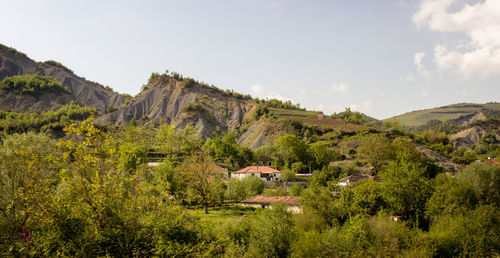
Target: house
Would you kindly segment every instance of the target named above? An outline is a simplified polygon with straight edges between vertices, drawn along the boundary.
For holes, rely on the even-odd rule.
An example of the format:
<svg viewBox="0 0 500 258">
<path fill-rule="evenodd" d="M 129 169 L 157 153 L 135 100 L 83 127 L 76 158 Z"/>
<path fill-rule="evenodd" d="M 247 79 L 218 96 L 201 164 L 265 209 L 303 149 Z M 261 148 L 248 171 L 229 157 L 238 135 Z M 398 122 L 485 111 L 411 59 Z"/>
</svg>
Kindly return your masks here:
<svg viewBox="0 0 500 258">
<path fill-rule="evenodd" d="M 225 180 L 226 184 L 229 177 L 228 169 L 227 169 L 215 164 L 216 163 L 209 163 L 205 164 L 210 168 L 210 170 L 216 173 L 220 173 L 223 180 L 224 182 Z M 209 179 L 210 179 L 214 176 L 210 176 Z"/>
<path fill-rule="evenodd" d="M 232 172 L 232 177 L 233 177 L 241 179 L 246 177 L 255 176 L 266 182 L 278 182 L 280 181 L 281 173 L 279 170 L 266 166 L 249 166 L 245 168 L 244 168 L 233 173 Z"/>
<path fill-rule="evenodd" d="M 355 174 L 348 176 L 338 180 L 337 184 L 339 186 L 348 186 L 356 183 L 363 179 L 367 180 L 371 180 L 377 182 L 381 182 L 381 179 L 380 179 L 376 177 L 365 174 Z"/>
<path fill-rule="evenodd" d="M 294 213 L 298 213 L 302 212 L 302 208 L 300 206 L 299 202 L 301 198 L 300 196 L 272 196 L 258 195 L 248 199 L 240 202 L 245 206 L 266 208 L 270 208 L 270 205 L 281 202 L 288 205 L 288 211 Z"/>
</svg>

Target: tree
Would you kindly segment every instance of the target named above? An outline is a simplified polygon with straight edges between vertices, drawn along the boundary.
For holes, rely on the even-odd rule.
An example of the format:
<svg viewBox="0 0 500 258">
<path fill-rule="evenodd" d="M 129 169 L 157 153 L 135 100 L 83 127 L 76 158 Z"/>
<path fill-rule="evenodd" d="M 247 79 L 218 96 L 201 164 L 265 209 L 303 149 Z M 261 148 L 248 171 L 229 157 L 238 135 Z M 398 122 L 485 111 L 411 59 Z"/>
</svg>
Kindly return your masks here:
<svg viewBox="0 0 500 258">
<path fill-rule="evenodd" d="M 288 134 L 278 138 L 275 145 L 278 158 L 286 167 L 290 167 L 293 162 L 300 161 L 307 163 L 307 150 L 308 148 L 306 143 L 300 140 L 297 136 Z"/>
<path fill-rule="evenodd" d="M 208 151 L 211 157 L 219 164 L 223 164 L 227 167 L 232 168 L 238 168 L 247 164 L 252 160 L 252 152 L 247 148 L 240 146 L 237 142 L 237 136 L 235 132 L 229 132 L 224 134 L 222 138 L 217 136 L 213 138 L 209 139 L 205 142 L 205 147 Z"/>
<path fill-rule="evenodd" d="M 287 257 L 291 250 L 292 242 L 294 238 L 293 223 L 293 218 L 291 213 L 287 211 L 287 205 L 282 203 L 273 204 L 272 209 L 266 209 L 258 219 L 252 235 L 251 244 L 251 251 L 254 251 L 258 254 L 251 254 L 251 256 L 285 257 Z"/>
<path fill-rule="evenodd" d="M 350 209 L 353 214 L 367 214 L 372 216 L 375 215 L 386 206 L 383 196 L 383 189 L 381 184 L 377 182 L 369 180 L 363 180 L 359 182 L 353 190 L 353 194 L 352 201 L 350 204 Z"/>
<path fill-rule="evenodd" d="M 20 135 L 16 134 L 7 136 L 0 145 L 0 254 L 11 256 L 29 256 L 28 252 L 32 250 L 29 246 L 32 236 L 46 221 L 50 221 L 51 204 L 56 191 L 55 187 L 58 182 L 58 172 L 60 168 L 59 160 L 62 154 L 56 146 L 56 142 L 48 136 L 41 134 L 29 133 Z"/>
<path fill-rule="evenodd" d="M 295 178 L 296 172 L 294 170 L 285 168 L 281 172 L 281 179 L 286 182 L 292 181 L 296 179 Z"/>
<path fill-rule="evenodd" d="M 411 221 L 416 226 L 424 226 L 426 221 L 425 216 L 425 206 L 427 201 L 431 195 L 432 191 L 432 187 L 428 179 L 425 177 L 426 169 L 418 163 L 412 162 L 412 160 L 404 159 L 409 155 L 400 154 L 398 160 L 393 161 L 382 175 L 385 181 L 383 184 L 383 193 L 384 199 L 387 203 L 393 215 L 399 215 Z"/>
<path fill-rule="evenodd" d="M 264 186 L 264 182 L 260 178 L 256 177 L 246 177 L 242 179 L 234 178 L 230 179 L 227 187 L 226 194 L 227 198 L 236 201 L 240 201 L 262 193 Z"/>
<path fill-rule="evenodd" d="M 477 197 L 482 203 L 489 204 L 494 204 L 498 206 L 500 205 L 500 166 L 483 164 L 475 164 L 471 166 L 460 171 L 457 175 L 457 179 L 461 182 L 471 187 L 475 192 Z"/>
<path fill-rule="evenodd" d="M 478 201 L 473 188 L 464 182 L 463 182 L 444 174 L 442 174 L 435 178 L 436 185 L 433 193 L 426 205 L 426 214 L 430 217 L 431 221 L 437 221 L 440 217 L 445 216 L 464 214 L 468 211 L 474 209 L 478 202 Z"/>
<path fill-rule="evenodd" d="M 222 202 L 225 188 L 224 184 L 221 180 L 221 176 L 217 169 L 205 153 L 198 153 L 186 159 L 179 165 L 179 180 L 182 186 L 185 190 L 185 195 L 192 201 L 198 201 L 204 208 L 204 213 L 208 215 L 208 207 L 213 204 Z"/>
<path fill-rule="evenodd" d="M 394 158 L 394 154 L 393 149 L 389 140 L 385 137 L 379 134 L 367 137 L 361 139 L 358 150 L 358 157 L 367 161 L 374 169 L 374 173 L 376 174 L 382 170 L 386 166 L 390 160 Z"/>
<path fill-rule="evenodd" d="M 315 168 L 320 169 L 328 165 L 337 158 L 337 154 L 333 149 L 329 148 L 328 147 L 325 143 L 321 142 L 316 142 L 312 144 L 311 144 L 309 148 L 309 150 L 315 162 Z"/>
</svg>

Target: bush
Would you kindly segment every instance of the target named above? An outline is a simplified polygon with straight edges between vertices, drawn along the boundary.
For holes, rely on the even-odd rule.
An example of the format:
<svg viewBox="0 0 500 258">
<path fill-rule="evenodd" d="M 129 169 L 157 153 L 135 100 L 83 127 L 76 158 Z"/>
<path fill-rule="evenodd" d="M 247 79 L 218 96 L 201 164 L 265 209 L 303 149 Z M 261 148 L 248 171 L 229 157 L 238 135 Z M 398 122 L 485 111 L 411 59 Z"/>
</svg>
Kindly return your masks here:
<svg viewBox="0 0 500 258">
<path fill-rule="evenodd" d="M 19 75 L 12 76 L 4 78 L 0 84 L 0 88 L 13 91 L 16 93 L 21 94 L 38 95 L 47 92 L 61 93 L 63 92 L 71 94 L 71 93 L 67 87 L 63 86 L 60 82 L 49 76 L 44 76 L 38 73 L 37 74 Z"/>
<path fill-rule="evenodd" d="M 226 191 L 226 198 L 235 201 L 241 201 L 262 193 L 264 188 L 264 182 L 257 177 L 246 177 L 242 179 L 234 178 L 230 179 L 229 182 L 228 187 Z"/>
<path fill-rule="evenodd" d="M 204 110 L 204 109 L 199 103 L 195 102 L 190 102 L 192 103 L 187 104 L 183 109 L 184 112 L 200 112 Z"/>
</svg>

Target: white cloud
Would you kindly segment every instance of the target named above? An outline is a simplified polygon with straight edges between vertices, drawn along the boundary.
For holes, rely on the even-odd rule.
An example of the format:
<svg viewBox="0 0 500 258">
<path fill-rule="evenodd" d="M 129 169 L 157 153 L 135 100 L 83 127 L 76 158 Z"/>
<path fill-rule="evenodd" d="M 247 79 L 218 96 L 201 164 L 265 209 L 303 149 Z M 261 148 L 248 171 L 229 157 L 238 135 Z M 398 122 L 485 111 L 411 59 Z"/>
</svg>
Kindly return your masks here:
<svg viewBox="0 0 500 258">
<path fill-rule="evenodd" d="M 348 106 L 352 111 L 356 111 L 367 114 L 372 113 L 373 104 L 372 101 L 368 100 L 366 100 L 358 104 L 352 104 Z"/>
<path fill-rule="evenodd" d="M 447 46 L 440 44 L 436 45 L 434 52 L 434 62 L 440 71 L 449 70 L 461 74 L 464 78 L 477 77 L 486 77 L 500 74 L 500 1 L 496 0 L 487 0 L 472 4 L 466 4 L 458 6 L 457 0 L 423 0 L 420 4 L 420 8 L 412 17 L 413 22 L 419 27 L 426 26 L 433 31 L 450 32 L 460 32 L 466 34 L 466 44 L 460 44 L 458 43 Z M 450 11 L 451 7 L 459 11 L 454 12 Z"/>
<path fill-rule="evenodd" d="M 330 93 L 337 93 L 341 94 L 346 92 L 349 88 L 349 86 L 345 83 L 341 83 L 337 84 L 333 84 L 328 91 Z"/>
<path fill-rule="evenodd" d="M 424 89 L 424 90 L 421 91 L 421 96 L 426 97 L 430 94 L 429 93 L 428 91 Z"/>
<path fill-rule="evenodd" d="M 252 85 L 250 89 L 252 89 L 250 90 L 256 94 L 258 94 L 262 92 L 264 88 L 262 85 Z"/>
<path fill-rule="evenodd" d="M 425 52 L 419 52 L 414 54 L 414 63 L 417 67 L 419 74 L 425 77 L 430 77 L 430 73 L 425 67 L 422 62 L 425 57 Z"/>
<path fill-rule="evenodd" d="M 400 77 L 401 80 L 405 82 L 410 83 L 415 81 L 415 77 L 411 74 L 408 74 L 408 75 Z"/>
<path fill-rule="evenodd" d="M 425 56 L 425 52 L 417 52 L 419 53 L 415 53 L 414 57 L 414 61 L 415 65 L 417 65 L 418 68 L 422 68 L 424 67 L 422 63 L 422 61 Z"/>
</svg>

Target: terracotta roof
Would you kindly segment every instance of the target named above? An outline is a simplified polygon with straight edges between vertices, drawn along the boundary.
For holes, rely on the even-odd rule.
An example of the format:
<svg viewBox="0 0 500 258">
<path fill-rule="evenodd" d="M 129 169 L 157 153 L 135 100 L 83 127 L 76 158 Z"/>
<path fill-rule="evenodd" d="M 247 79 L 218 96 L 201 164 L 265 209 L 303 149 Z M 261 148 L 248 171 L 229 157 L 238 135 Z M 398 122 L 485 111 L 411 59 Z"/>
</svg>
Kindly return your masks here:
<svg viewBox="0 0 500 258">
<path fill-rule="evenodd" d="M 276 173 L 280 173 L 280 171 L 276 169 L 266 166 L 249 166 L 247 167 L 242 169 L 235 172 L 233 173 L 258 173 L 267 174 Z"/>
<path fill-rule="evenodd" d="M 270 204 L 280 202 L 290 205 L 298 206 L 299 204 L 299 200 L 302 198 L 299 196 L 272 196 L 258 195 L 246 200 L 241 201 L 243 202 L 241 203 L 260 204 Z"/>
<path fill-rule="evenodd" d="M 489 162 L 496 165 L 500 165 L 500 162 L 495 159 L 490 159 Z"/>
<path fill-rule="evenodd" d="M 476 161 L 475 164 L 482 164 L 480 165 L 484 164 L 487 164 L 500 166 L 500 162 L 498 160 L 494 159 L 489 159 L 485 161 L 478 160 Z M 468 165 L 467 166 L 467 167 L 471 166 L 473 164 L 474 164 L 474 163 L 472 163 Z"/>
<path fill-rule="evenodd" d="M 217 172 L 219 173 L 228 172 L 228 169 L 222 167 L 215 164 L 216 163 L 204 162 L 201 162 L 197 163 L 193 163 L 189 165 L 193 168 L 208 169 L 210 169 L 211 172 Z"/>
</svg>

